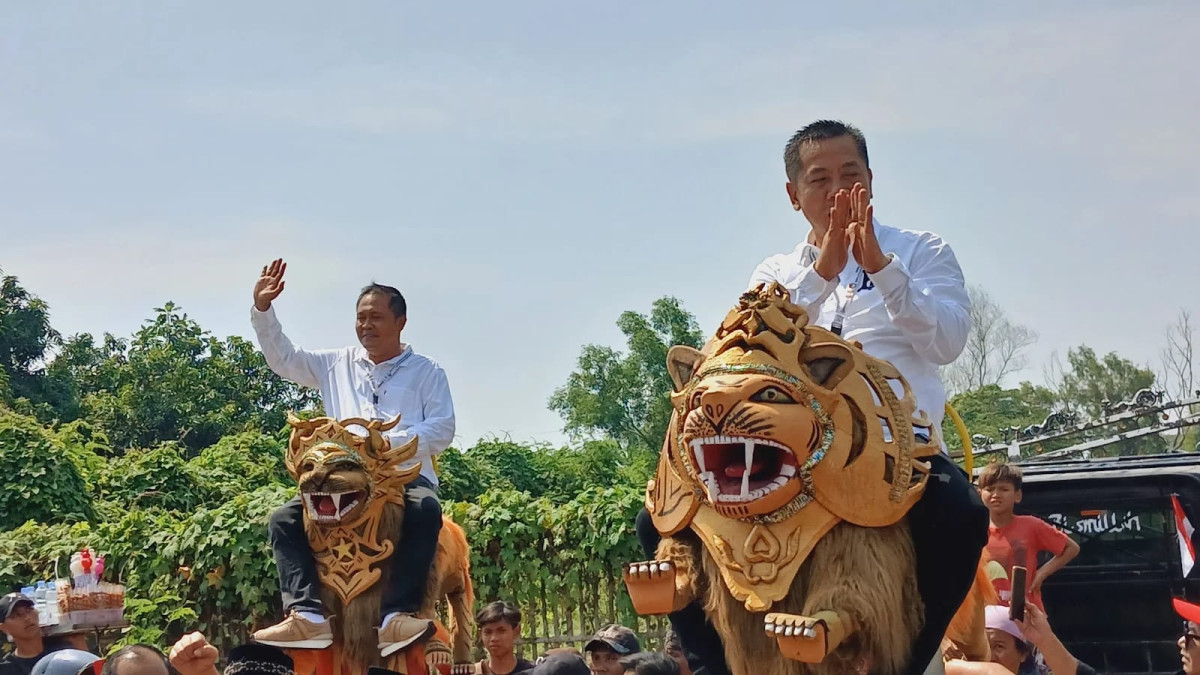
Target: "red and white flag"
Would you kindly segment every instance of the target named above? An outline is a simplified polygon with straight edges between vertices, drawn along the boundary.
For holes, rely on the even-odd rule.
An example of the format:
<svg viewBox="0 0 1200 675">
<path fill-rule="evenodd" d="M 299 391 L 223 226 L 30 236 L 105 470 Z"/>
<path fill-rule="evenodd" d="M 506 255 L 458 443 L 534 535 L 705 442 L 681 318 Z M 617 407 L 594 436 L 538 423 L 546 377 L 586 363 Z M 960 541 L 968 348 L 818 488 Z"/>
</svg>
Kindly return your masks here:
<svg viewBox="0 0 1200 675">
<path fill-rule="evenodd" d="M 1183 576 L 1187 576 L 1195 564 L 1196 556 L 1192 542 L 1192 538 L 1195 531 L 1192 525 L 1184 513 L 1177 495 L 1171 495 L 1183 571 Z"/>
</svg>

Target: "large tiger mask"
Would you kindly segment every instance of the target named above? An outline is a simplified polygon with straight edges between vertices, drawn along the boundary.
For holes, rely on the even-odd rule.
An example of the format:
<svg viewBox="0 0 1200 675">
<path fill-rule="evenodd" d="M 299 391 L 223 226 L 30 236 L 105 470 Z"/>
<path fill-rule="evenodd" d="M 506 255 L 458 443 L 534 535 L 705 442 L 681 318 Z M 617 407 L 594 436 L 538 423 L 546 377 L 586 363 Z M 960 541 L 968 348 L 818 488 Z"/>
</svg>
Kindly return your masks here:
<svg viewBox="0 0 1200 675">
<path fill-rule="evenodd" d="M 625 574 L 636 607 L 643 614 L 666 614 L 698 599 L 724 638 L 729 665 L 736 675 L 758 673 L 842 672 L 850 664 L 870 663 L 880 672 L 894 672 L 903 665 L 923 616 L 915 582 L 915 560 L 905 515 L 923 492 L 931 468 L 923 459 L 940 451 L 940 436 L 916 405 L 911 389 L 896 369 L 828 331 L 808 324 L 807 315 L 778 283 L 745 292 L 703 350 L 678 345 L 668 352 L 674 412 L 655 477 L 647 487 L 647 507 L 662 539 L 656 560 L 630 565 Z"/>
</svg>

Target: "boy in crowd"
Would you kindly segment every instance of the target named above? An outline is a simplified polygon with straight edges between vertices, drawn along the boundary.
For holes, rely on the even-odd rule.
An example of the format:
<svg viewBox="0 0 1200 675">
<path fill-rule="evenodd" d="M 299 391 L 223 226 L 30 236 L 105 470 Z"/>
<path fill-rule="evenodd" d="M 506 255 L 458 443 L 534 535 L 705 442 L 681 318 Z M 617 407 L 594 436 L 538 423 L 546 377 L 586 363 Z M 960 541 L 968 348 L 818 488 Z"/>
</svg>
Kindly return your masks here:
<svg viewBox="0 0 1200 675">
<path fill-rule="evenodd" d="M 598 631 L 583 648 L 591 671 L 594 675 L 624 675 L 626 669 L 620 664 L 623 658 L 642 651 L 639 640 L 631 629 L 617 624 L 611 624 Z"/>
<path fill-rule="evenodd" d="M 990 559 L 1003 566 L 1006 576 L 993 580 L 1002 603 L 1007 605 L 1011 598 L 1010 578 L 1013 566 L 1021 566 L 1027 569 L 1026 602 L 1044 610 L 1040 589 L 1047 578 L 1062 568 L 1079 553 L 1079 545 L 1058 529 L 1034 516 L 1014 515 L 1014 506 L 1022 500 L 1022 473 L 1018 467 L 1005 463 L 993 463 L 986 467 L 979 477 L 982 499 L 990 514 L 989 540 L 986 548 Z M 1044 566 L 1038 567 L 1038 556 L 1043 550 L 1055 556 Z"/>
<path fill-rule="evenodd" d="M 534 663 L 516 656 L 514 644 L 520 635 L 521 612 L 514 606 L 506 602 L 496 601 L 486 606 L 476 617 L 476 623 L 480 640 L 487 654 L 486 658 L 477 664 L 474 672 L 480 675 L 509 675 L 515 673 L 522 673 L 534 669 Z"/>
<path fill-rule="evenodd" d="M 0 675 L 30 675 L 35 665 L 45 654 L 68 647 L 60 641 L 52 642 L 44 641 L 34 601 L 23 594 L 14 592 L 0 598 L 0 630 L 16 645 L 11 653 L 0 660 Z"/>
</svg>

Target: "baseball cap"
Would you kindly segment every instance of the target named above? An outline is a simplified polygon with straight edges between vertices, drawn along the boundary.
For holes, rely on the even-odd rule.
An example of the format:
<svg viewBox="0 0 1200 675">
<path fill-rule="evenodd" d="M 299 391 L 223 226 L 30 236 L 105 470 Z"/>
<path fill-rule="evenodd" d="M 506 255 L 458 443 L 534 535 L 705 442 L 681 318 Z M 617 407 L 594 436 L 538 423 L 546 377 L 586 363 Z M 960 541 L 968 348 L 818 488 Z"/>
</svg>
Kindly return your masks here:
<svg viewBox="0 0 1200 675">
<path fill-rule="evenodd" d="M 577 655 L 570 653 L 556 653 L 547 656 L 532 669 L 531 675 L 590 675 L 590 669 L 584 660 Z"/>
<path fill-rule="evenodd" d="M 26 604 L 31 607 L 36 606 L 33 600 L 20 593 L 14 592 L 6 595 L 0 598 L 0 622 L 7 621 L 14 610 L 23 604 Z"/>
<path fill-rule="evenodd" d="M 591 651 L 599 647 L 607 647 L 618 654 L 623 655 L 640 652 L 640 644 L 634 632 L 627 627 L 616 624 L 611 624 L 599 630 L 585 646 L 584 651 Z"/>
<path fill-rule="evenodd" d="M 989 629 L 996 629 L 1007 633 L 1019 640 L 1023 642 L 1028 642 L 1018 625 L 1009 616 L 1010 611 L 1009 607 L 998 605 L 988 605 L 985 610 L 985 627 Z"/>
<path fill-rule="evenodd" d="M 1173 598 L 1173 605 L 1176 612 L 1184 619 L 1195 623 L 1200 624 L 1200 605 L 1195 604 L 1185 601 L 1180 598 Z"/>
</svg>

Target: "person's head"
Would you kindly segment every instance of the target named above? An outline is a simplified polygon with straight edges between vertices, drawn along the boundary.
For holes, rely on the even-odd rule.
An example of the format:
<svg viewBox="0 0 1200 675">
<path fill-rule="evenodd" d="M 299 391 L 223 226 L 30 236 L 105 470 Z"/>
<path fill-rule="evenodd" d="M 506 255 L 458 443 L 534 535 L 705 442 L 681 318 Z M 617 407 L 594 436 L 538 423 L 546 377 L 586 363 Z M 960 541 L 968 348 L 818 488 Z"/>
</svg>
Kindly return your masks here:
<svg viewBox="0 0 1200 675">
<path fill-rule="evenodd" d="M 680 675 L 679 665 L 667 655 L 653 652 L 642 652 L 622 658 L 620 663 L 625 675 Z"/>
<path fill-rule="evenodd" d="M 31 675 L 92 675 L 98 671 L 97 662 L 101 661 L 100 657 L 86 651 L 75 649 L 60 649 L 49 654 L 38 660 L 31 671 Z"/>
<path fill-rule="evenodd" d="M 566 650 L 552 650 L 540 659 L 531 671 L 532 675 L 589 675 L 590 671 L 588 666 L 584 659 L 576 653 L 572 653 Z"/>
<path fill-rule="evenodd" d="M 1177 643 L 1180 649 L 1182 669 L 1186 675 L 1200 675 L 1200 606 L 1177 598 L 1172 600 L 1175 610 L 1184 620 L 1184 625 L 1182 633 Z"/>
<path fill-rule="evenodd" d="M 11 593 L 0 598 L 0 630 L 11 637 L 15 641 L 23 641 L 40 639 L 41 635 L 37 610 L 33 600 L 19 593 Z"/>
<path fill-rule="evenodd" d="M 640 643 L 632 630 L 618 624 L 609 624 L 596 633 L 584 648 L 591 671 L 597 675 L 623 675 L 624 670 L 619 662 L 622 658 L 641 651 Z"/>
<path fill-rule="evenodd" d="M 387 354 L 399 348 L 401 332 L 406 324 L 407 305 L 403 295 L 394 287 L 371 283 L 360 292 L 356 308 L 356 333 L 360 342 L 369 354 Z"/>
<path fill-rule="evenodd" d="M 1009 616 L 1009 607 L 992 604 L 985 609 L 985 625 L 991 651 L 991 661 L 1000 664 L 1013 673 L 1017 673 L 1033 659 L 1033 651 L 1017 624 Z"/>
<path fill-rule="evenodd" d="M 295 666 L 292 658 L 283 650 L 273 646 L 251 642 L 234 648 L 228 653 L 226 666 L 222 675 L 277 675 L 281 673 L 291 673 L 295 671 Z"/>
<path fill-rule="evenodd" d="M 114 653 L 106 659 L 101 675 L 169 675 L 174 672 L 170 667 L 167 657 L 159 650 L 149 644 L 137 644 L 124 647 Z"/>
<path fill-rule="evenodd" d="M 829 210 L 833 205 L 834 196 L 841 190 L 850 191 L 856 183 L 861 183 L 871 196 L 872 179 L 865 137 L 856 127 L 838 121 L 820 120 L 806 126 L 795 133 L 785 146 L 784 159 L 787 182 L 786 189 L 793 208 L 802 212 L 816 233 L 822 234 L 827 230 L 829 222 Z"/>
<path fill-rule="evenodd" d="M 521 612 L 514 606 L 506 602 L 499 601 L 490 603 L 476 615 L 476 623 L 482 645 L 490 656 L 506 656 L 514 653 L 514 645 L 520 633 Z"/>
<path fill-rule="evenodd" d="M 1019 468 L 1014 465 L 1003 462 L 995 462 L 990 464 L 981 472 L 978 482 L 983 502 L 993 516 L 1012 514 L 1015 505 L 1022 500 L 1022 474 Z"/>
</svg>

